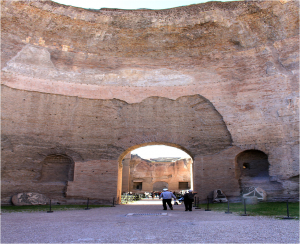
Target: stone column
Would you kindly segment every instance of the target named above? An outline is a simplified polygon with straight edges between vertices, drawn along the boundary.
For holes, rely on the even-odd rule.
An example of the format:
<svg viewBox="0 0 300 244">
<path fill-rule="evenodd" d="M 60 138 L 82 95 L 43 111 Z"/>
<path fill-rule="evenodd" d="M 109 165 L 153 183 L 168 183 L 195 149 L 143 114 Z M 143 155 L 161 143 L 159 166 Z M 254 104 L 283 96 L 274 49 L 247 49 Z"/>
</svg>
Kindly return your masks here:
<svg viewBox="0 0 300 244">
<path fill-rule="evenodd" d="M 130 173 L 130 167 L 131 153 L 128 153 L 124 158 L 122 161 L 123 166 L 122 177 L 122 193 L 124 192 L 128 192 L 130 191 L 129 187 Z"/>
</svg>

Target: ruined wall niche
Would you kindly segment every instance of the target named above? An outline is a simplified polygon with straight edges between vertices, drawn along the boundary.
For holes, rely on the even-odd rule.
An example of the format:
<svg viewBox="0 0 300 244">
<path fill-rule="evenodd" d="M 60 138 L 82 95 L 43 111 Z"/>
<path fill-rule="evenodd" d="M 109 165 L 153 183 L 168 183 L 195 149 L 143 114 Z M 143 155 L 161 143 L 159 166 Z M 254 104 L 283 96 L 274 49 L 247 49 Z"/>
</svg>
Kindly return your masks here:
<svg viewBox="0 0 300 244">
<path fill-rule="evenodd" d="M 257 150 L 247 150 L 240 153 L 237 157 L 237 173 L 239 176 L 239 178 L 252 177 L 252 178 L 259 177 L 269 177 L 269 166 L 268 157 L 264 152 Z"/>
<path fill-rule="evenodd" d="M 283 195 L 284 191 L 282 183 L 276 181 L 272 181 L 269 174 L 269 166 L 268 155 L 263 152 L 259 150 L 246 150 L 237 155 L 235 165 L 236 163 L 236 178 L 238 179 L 240 190 L 242 194 L 246 193 L 252 190 L 257 187 L 261 188 L 267 192 L 267 197 L 269 200 L 276 199 L 279 195 Z"/>
<path fill-rule="evenodd" d="M 38 177 L 38 181 L 41 182 L 62 182 L 73 181 L 74 175 L 74 163 L 72 159 L 66 155 L 54 154 L 53 155 L 49 155 L 43 160 L 42 165 L 41 175 Z"/>
</svg>

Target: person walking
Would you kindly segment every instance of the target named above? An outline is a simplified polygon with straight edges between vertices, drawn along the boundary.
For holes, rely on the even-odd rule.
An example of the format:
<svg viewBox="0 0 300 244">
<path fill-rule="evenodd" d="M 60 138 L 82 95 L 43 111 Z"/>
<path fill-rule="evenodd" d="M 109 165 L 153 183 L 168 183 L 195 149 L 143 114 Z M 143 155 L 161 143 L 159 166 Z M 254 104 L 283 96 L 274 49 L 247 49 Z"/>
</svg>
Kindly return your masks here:
<svg viewBox="0 0 300 244">
<path fill-rule="evenodd" d="M 197 193 L 195 192 L 194 194 L 192 190 L 190 190 L 186 193 L 185 193 L 183 197 L 184 197 L 185 212 L 186 211 L 192 211 L 192 205 L 194 201 L 194 197 Z"/>
<path fill-rule="evenodd" d="M 175 201 L 176 200 L 176 196 L 171 192 L 167 190 L 169 189 L 163 189 L 163 191 L 160 195 L 160 198 L 162 198 L 163 204 L 163 210 L 167 210 L 167 203 L 169 207 L 172 211 L 173 209 L 171 201 L 173 197 Z"/>
</svg>

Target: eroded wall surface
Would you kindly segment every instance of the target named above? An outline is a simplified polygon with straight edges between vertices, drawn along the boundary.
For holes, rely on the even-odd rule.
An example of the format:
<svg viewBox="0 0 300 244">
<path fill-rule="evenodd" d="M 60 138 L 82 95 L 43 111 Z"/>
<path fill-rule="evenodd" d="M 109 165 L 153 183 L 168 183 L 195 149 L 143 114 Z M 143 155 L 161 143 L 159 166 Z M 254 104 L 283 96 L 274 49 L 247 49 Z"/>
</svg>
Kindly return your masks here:
<svg viewBox="0 0 300 244">
<path fill-rule="evenodd" d="M 8 203 L 11 195 L 24 191 L 36 191 L 54 196 L 58 199 L 94 197 L 106 201 L 119 196 L 121 189 L 121 159 L 131 150 L 143 144 L 156 143 L 176 145 L 189 153 L 194 159 L 194 176 L 195 190 L 203 193 L 203 199 L 214 188 L 226 187 L 223 191 L 228 195 L 239 196 L 239 177 L 235 172 L 237 155 L 245 150 L 254 149 L 264 152 L 268 157 L 270 177 L 283 188 L 275 194 L 282 198 L 287 197 L 298 198 L 297 191 L 299 176 L 299 112 L 298 82 L 299 78 L 299 5 L 298 1 L 280 1 L 212 2 L 165 10 L 88 10 L 61 5 L 50 1 L 1 1 L 1 36 L 2 128 L 1 132 L 2 146 L 2 203 Z M 36 178 L 41 174 L 42 163 L 48 155 L 66 155 L 74 161 L 74 178 L 66 183 L 66 189 L 61 193 L 61 182 L 36 182 Z M 85 182 L 96 183 L 99 187 L 86 186 Z M 209 175 L 206 170 L 213 171 Z"/>
</svg>

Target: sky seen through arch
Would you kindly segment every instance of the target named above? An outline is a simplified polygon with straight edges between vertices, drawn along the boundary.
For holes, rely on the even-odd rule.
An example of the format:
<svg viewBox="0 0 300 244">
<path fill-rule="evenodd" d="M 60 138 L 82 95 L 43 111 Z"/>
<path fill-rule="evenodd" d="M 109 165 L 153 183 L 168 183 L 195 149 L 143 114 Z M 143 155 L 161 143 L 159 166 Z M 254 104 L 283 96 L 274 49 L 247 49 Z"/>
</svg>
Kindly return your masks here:
<svg viewBox="0 0 300 244">
<path fill-rule="evenodd" d="M 145 159 L 155 158 L 162 157 L 174 157 L 187 158 L 191 158 L 190 155 L 179 149 L 174 147 L 162 145 L 151 145 L 149 146 L 141 147 L 132 151 L 131 150 L 131 154 L 136 154 L 142 158 Z"/>
<path fill-rule="evenodd" d="M 89 9 L 114 8 L 121 9 L 144 9 L 142 8 L 149 9 L 165 9 L 183 6 L 208 2 L 210 1 L 205 0 L 150 0 L 152 1 L 144 0 L 114 0 L 110 1 L 104 0 L 96 0 L 98 1 L 92 0 L 53 0 L 55 2 L 66 5 Z M 219 0 L 219 2 L 228 2 L 237 1 L 239 0 Z"/>
</svg>

